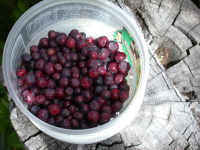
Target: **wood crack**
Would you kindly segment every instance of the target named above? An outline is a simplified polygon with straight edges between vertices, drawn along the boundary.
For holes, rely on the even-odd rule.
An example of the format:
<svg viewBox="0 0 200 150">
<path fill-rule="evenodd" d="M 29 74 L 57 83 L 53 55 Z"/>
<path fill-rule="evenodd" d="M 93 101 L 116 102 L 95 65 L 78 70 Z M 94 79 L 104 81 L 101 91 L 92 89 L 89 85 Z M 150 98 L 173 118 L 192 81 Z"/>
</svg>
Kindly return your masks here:
<svg viewBox="0 0 200 150">
<path fill-rule="evenodd" d="M 191 124 L 188 126 L 187 126 L 183 133 L 183 136 L 185 134 L 188 129 L 191 125 Z"/>
<path fill-rule="evenodd" d="M 192 71 L 190 67 L 185 61 L 184 59 L 183 62 L 186 66 L 187 66 L 190 73 L 191 73 L 192 77 L 196 77 L 195 76 L 192 72 Z"/>
<path fill-rule="evenodd" d="M 198 43 L 195 39 L 190 33 L 185 31 L 181 28 L 177 26 L 174 25 L 174 27 L 175 27 L 181 31 L 189 40 L 190 38 L 190 40 L 192 44 L 192 46 L 186 50 L 186 51 L 197 45 L 197 43 Z"/>
<path fill-rule="evenodd" d="M 163 0 L 161 0 L 158 6 L 158 12 L 159 12 L 162 5 Z"/>
<path fill-rule="evenodd" d="M 186 150 L 190 147 L 190 144 L 189 144 L 183 149 Z"/>
<path fill-rule="evenodd" d="M 112 147 L 115 145 L 123 144 L 123 141 L 116 141 L 118 142 L 114 142 L 111 144 L 97 143 L 95 149 L 96 150 L 100 147 L 109 147 L 107 148 Z"/>
<path fill-rule="evenodd" d="M 141 145 L 143 144 L 141 144 L 132 144 L 134 145 L 126 146 L 125 145 L 125 150 L 128 150 L 126 149 L 136 147 Z"/>
<path fill-rule="evenodd" d="M 176 21 L 182 10 L 182 8 L 184 0 L 182 0 L 181 4 L 180 5 L 179 10 L 172 23 L 172 25 L 174 25 Z"/>
<path fill-rule="evenodd" d="M 148 33 L 152 35 L 152 33 L 151 33 L 149 28 L 147 24 L 146 23 L 145 19 L 142 14 L 142 11 L 139 9 L 137 9 L 136 14 L 141 20 L 143 23 L 144 27 L 147 31 Z"/>
<path fill-rule="evenodd" d="M 22 142 L 25 143 L 31 139 L 32 138 L 42 133 L 41 131 L 38 132 L 30 136 L 26 139 Z"/>
</svg>

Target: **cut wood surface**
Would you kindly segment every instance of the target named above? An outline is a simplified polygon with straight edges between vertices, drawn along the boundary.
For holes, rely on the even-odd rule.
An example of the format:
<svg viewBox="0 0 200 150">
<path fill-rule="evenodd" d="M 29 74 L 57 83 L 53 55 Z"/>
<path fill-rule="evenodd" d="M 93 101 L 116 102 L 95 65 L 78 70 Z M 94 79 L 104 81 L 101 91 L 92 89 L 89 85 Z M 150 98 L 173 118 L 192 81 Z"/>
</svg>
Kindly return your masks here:
<svg viewBox="0 0 200 150">
<path fill-rule="evenodd" d="M 124 130 L 111 138 L 96 144 L 82 145 L 75 145 L 58 141 L 46 135 L 37 129 L 16 107 L 12 107 L 10 119 L 21 140 L 28 150 L 114 150 L 196 150 L 200 149 L 200 104 L 198 103 L 200 95 L 200 60 L 200 49 L 199 45 L 200 39 L 200 9 L 190 0 L 132 0 L 116 1 L 112 1 L 126 11 L 135 14 L 143 30 L 147 42 L 149 46 L 150 60 L 150 73 L 145 95 L 144 102 L 138 116 L 134 122 Z M 156 52 L 158 48 L 163 48 L 167 49 L 168 55 L 168 61 L 162 61 L 162 57 L 157 57 Z"/>
</svg>

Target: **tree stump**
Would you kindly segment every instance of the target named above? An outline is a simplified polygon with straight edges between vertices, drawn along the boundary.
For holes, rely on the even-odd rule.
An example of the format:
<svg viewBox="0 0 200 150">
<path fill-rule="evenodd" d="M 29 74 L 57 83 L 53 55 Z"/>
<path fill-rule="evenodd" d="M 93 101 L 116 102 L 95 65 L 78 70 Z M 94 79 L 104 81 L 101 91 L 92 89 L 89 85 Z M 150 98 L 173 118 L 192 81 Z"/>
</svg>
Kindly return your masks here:
<svg viewBox="0 0 200 150">
<path fill-rule="evenodd" d="M 200 113 L 200 107 L 198 103 L 198 99 L 200 95 L 200 72 L 198 69 L 200 66 L 200 49 L 199 45 L 200 39 L 200 9 L 190 0 L 130 0 L 118 1 L 112 0 L 117 5 L 130 13 L 135 14 L 143 30 L 146 40 L 149 45 L 150 61 L 150 74 L 147 86 L 143 105 L 137 118 L 131 125 L 117 135 L 100 143 L 85 145 L 77 145 L 61 142 L 51 138 L 40 131 L 15 107 L 12 108 L 10 118 L 13 125 L 22 142 L 28 150 L 77 150 L 151 150 L 196 150 L 200 149 L 200 128 L 198 122 L 198 117 Z"/>
</svg>

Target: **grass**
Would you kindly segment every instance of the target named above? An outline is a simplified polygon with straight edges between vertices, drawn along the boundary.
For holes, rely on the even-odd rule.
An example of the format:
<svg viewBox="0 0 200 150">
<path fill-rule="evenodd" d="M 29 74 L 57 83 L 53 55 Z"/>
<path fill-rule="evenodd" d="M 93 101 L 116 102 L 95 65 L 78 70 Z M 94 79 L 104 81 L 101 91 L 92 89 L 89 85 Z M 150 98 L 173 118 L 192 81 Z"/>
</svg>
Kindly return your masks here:
<svg viewBox="0 0 200 150">
<path fill-rule="evenodd" d="M 40 0 L 0 0 L 0 13 L 3 15 L 0 15 L 0 63 L 1 65 L 2 59 L 3 49 L 8 32 L 9 32 L 13 25 L 20 16 L 30 7 L 34 4 Z M 9 109 L 9 103 L 6 89 L 3 86 L 1 82 L 0 84 L 0 150 L 24 150 L 23 145 L 20 141 L 14 129 L 13 128 L 9 118 L 10 114 Z"/>
</svg>

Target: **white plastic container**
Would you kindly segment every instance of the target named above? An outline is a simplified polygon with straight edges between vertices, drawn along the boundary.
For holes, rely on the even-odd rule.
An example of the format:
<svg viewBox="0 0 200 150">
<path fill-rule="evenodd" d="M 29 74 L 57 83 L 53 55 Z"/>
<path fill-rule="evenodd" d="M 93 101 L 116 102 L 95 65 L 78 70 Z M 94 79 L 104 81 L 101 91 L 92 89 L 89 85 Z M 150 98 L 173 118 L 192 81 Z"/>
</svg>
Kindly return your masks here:
<svg viewBox="0 0 200 150">
<path fill-rule="evenodd" d="M 5 46 L 3 56 L 3 71 L 5 83 L 10 95 L 17 106 L 29 119 L 35 126 L 45 133 L 52 137 L 65 142 L 80 144 L 85 144 L 98 142 L 108 138 L 119 132 L 131 123 L 135 119 L 137 115 L 143 100 L 149 69 L 148 50 L 141 31 L 135 20 L 112 3 L 102 0 L 50 0 L 46 1 L 42 1 L 31 8 L 23 14 L 15 24 L 9 34 Z M 25 52 L 29 52 L 30 45 L 37 44 L 40 37 L 47 36 L 47 31 L 51 29 L 68 33 L 71 29 L 76 28 L 90 36 L 97 37 L 102 35 L 106 35 L 111 39 L 113 39 L 113 33 L 118 30 L 120 30 L 124 27 L 134 39 L 134 45 L 138 51 L 137 63 L 135 59 L 135 50 L 131 48 L 127 50 L 129 56 L 129 60 L 132 64 L 131 70 L 128 77 L 128 83 L 131 87 L 129 100 L 124 104 L 123 108 L 118 116 L 105 124 L 94 128 L 81 130 L 72 130 L 60 128 L 50 125 L 40 120 L 31 113 L 26 107 L 22 101 L 16 82 L 16 70 L 20 63 L 20 56 Z"/>
</svg>

